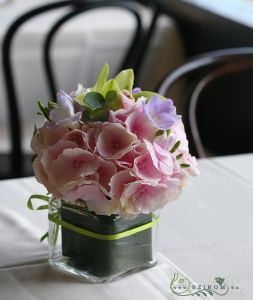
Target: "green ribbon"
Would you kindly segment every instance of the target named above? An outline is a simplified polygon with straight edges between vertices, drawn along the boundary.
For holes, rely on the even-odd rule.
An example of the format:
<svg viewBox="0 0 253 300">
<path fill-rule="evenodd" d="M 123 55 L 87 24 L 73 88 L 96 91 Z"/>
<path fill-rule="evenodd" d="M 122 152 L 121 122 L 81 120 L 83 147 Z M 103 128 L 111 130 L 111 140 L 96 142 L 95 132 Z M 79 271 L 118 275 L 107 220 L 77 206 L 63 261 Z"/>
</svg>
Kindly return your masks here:
<svg viewBox="0 0 253 300">
<path fill-rule="evenodd" d="M 48 205 L 42 205 L 36 208 L 34 208 L 32 201 L 32 200 L 37 199 L 47 202 L 49 201 L 50 197 L 48 196 L 36 194 L 33 195 L 29 197 L 31 198 L 29 198 L 27 203 L 27 207 L 32 210 L 41 210 L 48 209 Z"/>
<path fill-rule="evenodd" d="M 152 214 L 152 221 L 143 225 L 134 228 L 126 231 L 114 234 L 102 234 L 98 233 L 85 229 L 79 227 L 67 222 L 60 219 L 59 216 L 52 214 L 54 215 L 48 215 L 48 219 L 56 224 L 64 227 L 79 234 L 87 236 L 93 238 L 101 240 L 106 240 L 110 241 L 119 239 L 127 237 L 133 235 L 137 233 L 151 228 L 157 224 L 158 224 L 159 220 L 159 216 L 158 215 Z"/>
<path fill-rule="evenodd" d="M 57 214 L 51 214 L 53 215 L 48 215 L 48 219 L 56 224 L 55 241 L 56 242 L 59 226 L 59 225 L 64 227 L 79 234 L 87 236 L 93 238 L 101 240 L 106 240 L 110 241 L 119 239 L 136 234 L 137 233 L 151 228 L 157 224 L 159 223 L 159 216 L 155 214 L 152 214 L 152 221 L 143 225 L 134 228 L 126 231 L 115 234 L 102 234 L 98 233 L 85 229 L 81 228 L 77 226 L 62 220 L 61 220 Z M 48 209 L 48 205 L 42 205 L 36 208 L 33 207 L 32 200 L 37 199 L 42 200 L 48 202 L 50 198 L 49 196 L 34 194 L 29 199 L 27 205 L 28 208 L 32 210 L 41 210 Z M 47 232 L 40 238 L 41 243 L 44 239 L 48 238 L 48 232 Z"/>
</svg>

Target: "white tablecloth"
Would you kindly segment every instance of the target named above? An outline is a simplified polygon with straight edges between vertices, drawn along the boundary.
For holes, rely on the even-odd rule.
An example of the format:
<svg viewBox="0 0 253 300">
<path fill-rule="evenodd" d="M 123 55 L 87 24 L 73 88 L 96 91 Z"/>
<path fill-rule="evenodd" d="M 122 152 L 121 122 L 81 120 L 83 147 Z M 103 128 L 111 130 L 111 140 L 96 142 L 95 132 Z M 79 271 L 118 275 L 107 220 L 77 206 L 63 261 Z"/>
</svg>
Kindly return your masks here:
<svg viewBox="0 0 253 300">
<path fill-rule="evenodd" d="M 229 300 L 242 299 L 249 300 L 253 299 L 252 283 L 253 273 L 253 220 L 252 216 L 253 206 L 253 174 L 247 171 L 253 168 L 253 154 L 217 159 L 219 164 L 213 159 L 205 159 L 200 161 L 201 176 L 193 180 L 191 186 L 185 190 L 180 199 L 166 206 L 161 212 L 161 221 L 159 227 L 159 262 L 157 266 L 109 284 L 97 285 L 84 283 L 79 280 L 52 270 L 47 264 L 47 242 L 39 243 L 39 238 L 47 229 L 47 216 L 45 211 L 31 211 L 26 208 L 27 198 L 33 193 L 45 193 L 44 188 L 36 182 L 34 178 L 0 181 L 1 206 L 0 213 L 0 300 L 23 299 L 27 300 L 52 299 L 89 299 L 93 300 L 102 299 L 140 299 L 151 300 L 180 299 L 180 297 L 173 295 L 169 288 L 169 278 L 176 272 L 182 271 L 190 278 L 199 284 L 212 284 L 215 277 L 224 277 L 229 285 L 238 286 L 237 290 L 230 289 L 227 295 L 222 297 L 214 296 L 214 299 L 224 299 Z M 241 176 L 235 176 L 225 165 L 235 168 L 239 174 L 249 174 Z M 190 296 L 183 299 L 195 299 Z"/>
<path fill-rule="evenodd" d="M 109 63 L 111 70 L 111 74 L 115 73 L 119 67 L 119 63 L 132 35 L 133 24 L 132 17 L 125 11 L 118 9 L 102 9 L 86 13 L 75 18 L 61 29 L 55 40 L 53 56 L 58 82 L 58 87 L 68 92 L 76 89 L 79 82 L 88 87 L 93 85 L 99 71 L 105 62 Z M 41 58 L 40 46 L 42 45 L 44 35 L 49 27 L 55 22 L 56 15 L 64 13 L 64 9 L 59 12 L 47 14 L 28 22 L 21 29 L 13 45 L 13 56 L 15 68 L 15 77 L 17 81 L 19 103 L 24 129 L 23 147 L 29 152 L 29 142 L 31 138 L 37 110 L 37 100 L 46 102 L 50 100 L 47 89 L 42 66 L 40 62 Z M 159 20 L 152 44 L 140 75 L 141 81 L 140 86 L 144 89 L 152 90 L 156 88 L 162 77 L 172 68 L 180 64 L 183 60 L 183 47 L 177 26 L 171 18 L 163 15 Z M 31 8 L 47 2 L 53 2 L 48 0 L 14 0 L 3 6 L 0 6 L 0 48 L 4 33 L 13 20 L 23 12 Z M 8 151 L 9 147 L 8 134 L 6 127 L 7 119 L 5 93 L 2 70 L 0 70 L 0 151 Z M 150 12 L 143 8 L 142 15 L 144 24 L 148 24 L 150 20 Z"/>
</svg>

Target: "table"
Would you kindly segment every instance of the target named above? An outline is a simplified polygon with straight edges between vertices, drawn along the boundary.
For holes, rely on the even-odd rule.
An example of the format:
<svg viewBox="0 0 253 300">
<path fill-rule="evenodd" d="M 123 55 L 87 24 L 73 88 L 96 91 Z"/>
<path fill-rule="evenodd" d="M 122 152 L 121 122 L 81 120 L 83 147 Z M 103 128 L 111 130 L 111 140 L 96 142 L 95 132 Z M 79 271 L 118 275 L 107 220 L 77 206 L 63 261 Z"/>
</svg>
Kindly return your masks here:
<svg viewBox="0 0 253 300">
<path fill-rule="evenodd" d="M 184 272 L 185 276 L 200 284 L 212 284 L 215 277 L 223 277 L 230 286 L 230 290 L 226 296 L 203 297 L 203 299 L 241 299 L 250 300 L 253 296 L 251 285 L 253 270 L 253 221 L 252 217 L 253 203 L 253 176 L 251 172 L 253 165 L 253 154 L 199 160 L 202 176 L 192 180 L 191 186 L 186 189 L 180 199 L 166 206 L 161 212 L 161 221 L 159 227 L 159 264 L 155 267 L 108 284 L 98 285 L 88 284 L 70 276 L 56 272 L 47 265 L 47 242 L 39 243 L 39 238 L 47 229 L 47 216 L 45 211 L 31 211 L 26 208 L 26 202 L 31 193 L 45 193 L 44 187 L 38 184 L 33 177 L 14 180 L 0 181 L 1 200 L 0 221 L 0 300 L 19 299 L 33 300 L 48 299 L 89 299 L 93 300 L 102 299 L 129 299 L 129 295 L 134 299 L 156 300 L 181 299 L 171 292 L 169 286 L 169 278 L 176 272 Z M 182 299 L 195 299 L 189 296 Z M 231 286 L 239 288 L 233 290 Z"/>
</svg>

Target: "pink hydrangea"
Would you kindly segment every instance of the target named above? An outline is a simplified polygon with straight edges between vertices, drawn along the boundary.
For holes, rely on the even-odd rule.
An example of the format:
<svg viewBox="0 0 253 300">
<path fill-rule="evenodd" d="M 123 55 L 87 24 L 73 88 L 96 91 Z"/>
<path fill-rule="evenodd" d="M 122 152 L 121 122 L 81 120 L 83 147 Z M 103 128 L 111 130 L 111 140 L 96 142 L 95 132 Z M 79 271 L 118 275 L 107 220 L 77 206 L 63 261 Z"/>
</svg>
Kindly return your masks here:
<svg viewBox="0 0 253 300">
<path fill-rule="evenodd" d="M 161 208 L 167 203 L 176 199 L 180 194 L 189 175 L 194 176 L 199 174 L 196 159 L 189 154 L 188 143 L 181 117 L 176 115 L 176 111 L 171 100 L 163 100 L 156 96 L 149 100 L 142 96 L 134 101 L 134 94 L 125 90 L 120 91 L 115 102 L 120 104 L 116 110 L 108 109 L 108 116 L 106 120 L 96 119 L 98 115 L 90 116 L 96 108 L 82 106 L 82 102 L 75 103 L 75 96 L 83 100 L 82 93 L 89 93 L 91 89 L 80 89 L 69 96 L 63 92 L 58 93 L 58 104 L 51 109 L 48 119 L 43 126 L 36 131 L 31 143 L 32 148 L 36 155 L 33 166 L 37 180 L 42 183 L 53 196 L 71 202 L 81 199 L 86 202 L 88 208 L 98 214 L 106 215 L 117 214 L 127 218 L 133 218 L 141 213 L 147 214 Z M 93 105 L 99 105 L 95 101 Z"/>
</svg>

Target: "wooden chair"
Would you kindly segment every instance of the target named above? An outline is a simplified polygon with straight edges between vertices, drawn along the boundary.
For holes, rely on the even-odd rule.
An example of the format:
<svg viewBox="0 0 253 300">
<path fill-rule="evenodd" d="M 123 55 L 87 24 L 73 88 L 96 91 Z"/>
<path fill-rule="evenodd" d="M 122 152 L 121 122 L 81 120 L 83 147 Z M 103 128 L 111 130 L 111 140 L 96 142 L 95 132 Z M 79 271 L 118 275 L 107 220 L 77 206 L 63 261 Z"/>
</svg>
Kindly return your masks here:
<svg viewBox="0 0 253 300">
<path fill-rule="evenodd" d="M 32 174 L 31 168 L 30 157 L 25 156 L 21 148 L 22 127 L 19 110 L 18 98 L 15 79 L 13 73 L 13 63 L 11 55 L 14 38 L 19 28 L 25 23 L 36 16 L 63 8 L 67 8 L 68 12 L 57 20 L 46 35 L 43 49 L 43 64 L 45 67 L 45 76 L 52 99 L 54 99 L 57 90 L 55 76 L 52 64 L 51 54 L 52 42 L 59 29 L 70 20 L 84 12 L 100 8 L 112 7 L 121 8 L 127 11 L 133 15 L 135 22 L 135 27 L 132 40 L 122 62 L 118 69 L 133 68 L 137 76 L 154 30 L 159 13 L 158 8 L 154 1 L 150 1 L 153 12 L 152 20 L 148 29 L 144 29 L 141 19 L 138 2 L 142 3 L 142 1 L 117 1 L 113 0 L 109 1 L 97 0 L 96 1 L 90 0 L 66 0 L 44 5 L 27 12 L 16 19 L 11 25 L 7 31 L 3 39 L 2 56 L 3 63 L 4 81 L 6 89 L 10 136 L 11 140 L 10 166 L 8 172 L 3 175 L 0 174 L 0 178 L 19 177 Z M 3 157 L 0 161 L 5 162 L 7 158 Z M 28 165 L 28 172 L 25 165 Z"/>
<path fill-rule="evenodd" d="M 196 156 L 201 157 L 220 155 L 226 155 L 253 152 L 253 48 L 239 48 L 219 50 L 203 54 L 190 59 L 180 66 L 168 74 L 160 86 L 158 92 L 167 96 L 171 94 L 173 88 L 181 82 L 181 96 L 177 101 L 183 101 L 184 103 L 182 111 L 187 133 L 189 137 L 191 150 Z"/>
</svg>

